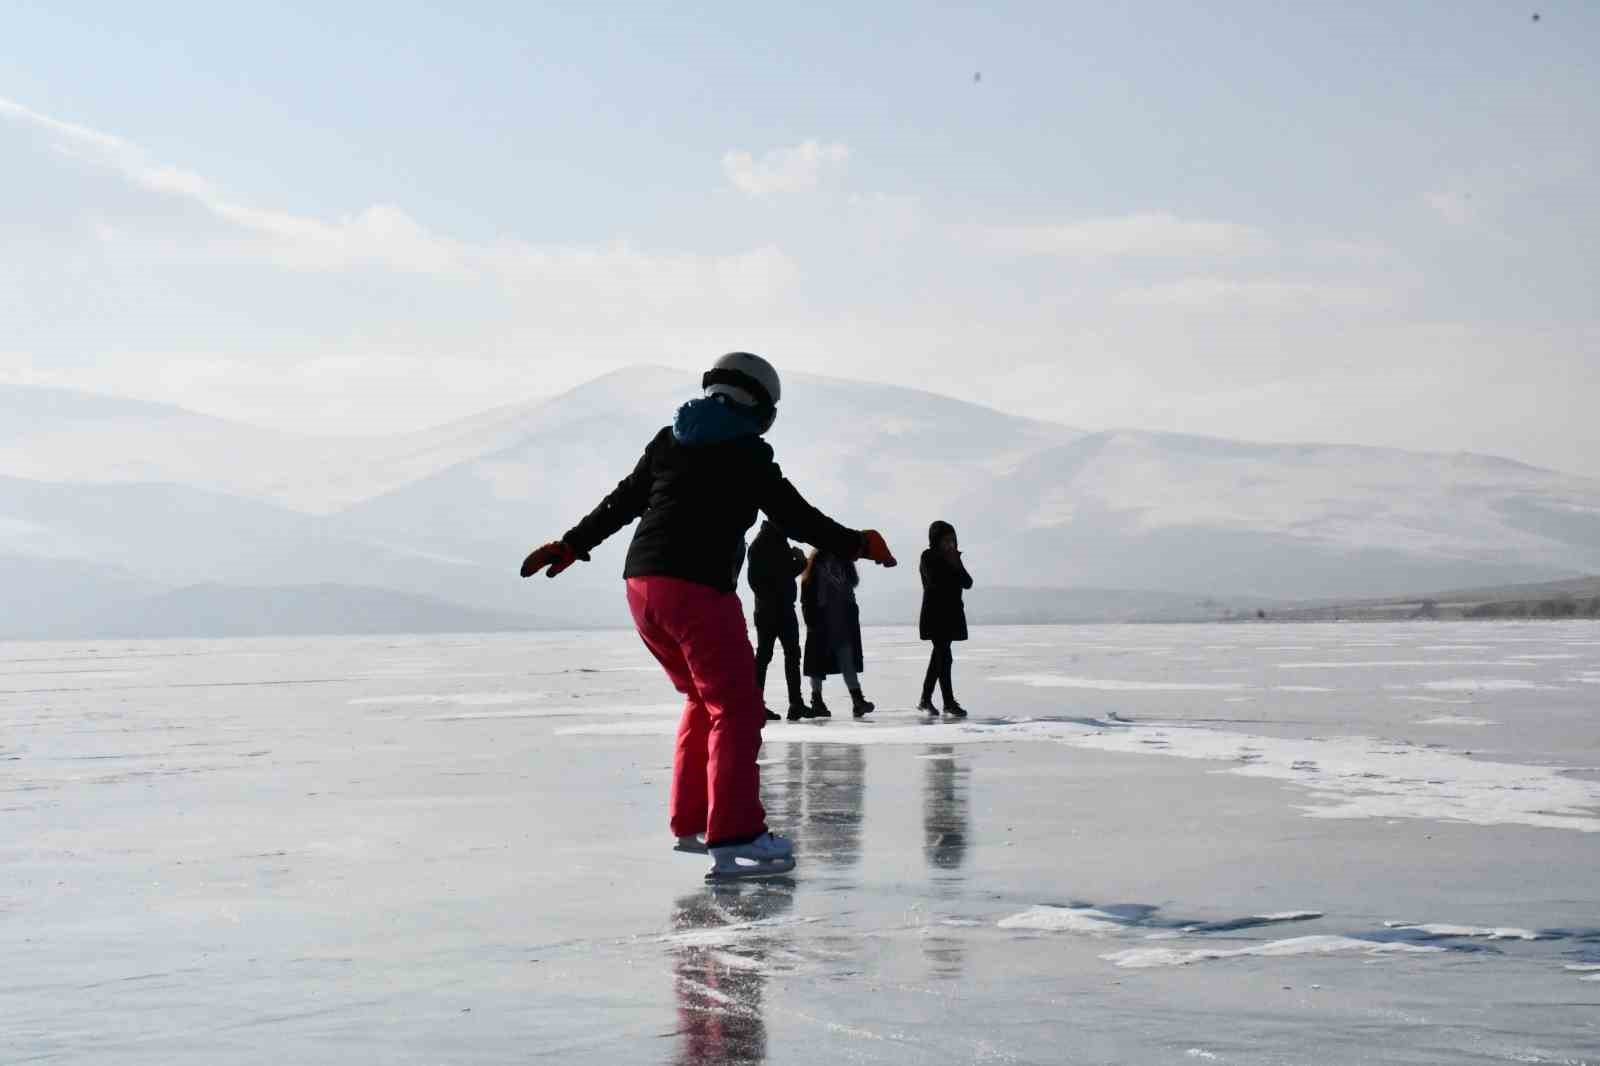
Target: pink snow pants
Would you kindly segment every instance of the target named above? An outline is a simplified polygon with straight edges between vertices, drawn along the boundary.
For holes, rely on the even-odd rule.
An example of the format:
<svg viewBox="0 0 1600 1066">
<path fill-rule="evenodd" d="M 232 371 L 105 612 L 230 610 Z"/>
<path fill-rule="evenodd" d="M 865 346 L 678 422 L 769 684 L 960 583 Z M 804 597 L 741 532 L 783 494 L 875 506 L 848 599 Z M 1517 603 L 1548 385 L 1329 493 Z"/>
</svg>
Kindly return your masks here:
<svg viewBox="0 0 1600 1066">
<path fill-rule="evenodd" d="M 765 813 L 760 801 L 757 759 L 764 720 L 763 700 L 755 682 L 755 661 L 738 595 L 677 578 L 651 575 L 626 579 L 628 603 L 640 637 L 687 699 L 677 732 L 669 808 L 670 831 L 679 837 L 704 832 L 708 845 L 743 843 L 766 831 Z"/>
</svg>

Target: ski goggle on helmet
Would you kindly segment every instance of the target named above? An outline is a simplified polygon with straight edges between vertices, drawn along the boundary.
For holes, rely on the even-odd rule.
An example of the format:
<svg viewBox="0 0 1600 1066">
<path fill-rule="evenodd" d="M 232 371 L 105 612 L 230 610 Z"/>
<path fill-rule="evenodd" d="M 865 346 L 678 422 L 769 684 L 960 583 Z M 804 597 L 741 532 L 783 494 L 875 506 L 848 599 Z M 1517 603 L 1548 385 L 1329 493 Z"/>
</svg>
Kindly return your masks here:
<svg viewBox="0 0 1600 1066">
<path fill-rule="evenodd" d="M 763 433 L 769 430 L 776 418 L 781 389 L 778 373 L 769 362 L 759 356 L 745 352 L 734 352 L 720 357 L 702 377 L 702 386 L 707 397 L 719 396 L 757 415 Z"/>
</svg>

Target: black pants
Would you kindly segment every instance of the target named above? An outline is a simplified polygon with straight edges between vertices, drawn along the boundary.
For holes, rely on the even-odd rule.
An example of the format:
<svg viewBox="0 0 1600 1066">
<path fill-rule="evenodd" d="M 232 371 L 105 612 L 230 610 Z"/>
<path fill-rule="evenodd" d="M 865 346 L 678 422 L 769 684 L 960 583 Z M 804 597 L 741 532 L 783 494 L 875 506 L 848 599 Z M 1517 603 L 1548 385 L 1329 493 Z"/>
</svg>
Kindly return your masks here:
<svg viewBox="0 0 1600 1066">
<path fill-rule="evenodd" d="M 777 609 L 757 610 L 755 620 L 757 636 L 756 665 L 758 687 L 764 691 L 768 668 L 773 657 L 775 643 L 782 643 L 785 674 L 790 706 L 804 704 L 801 686 L 801 652 L 798 624 L 793 607 L 785 606 Z"/>
<path fill-rule="evenodd" d="M 947 707 L 955 702 L 952 679 L 953 655 L 952 642 L 936 640 L 933 644 L 933 648 L 923 684 L 922 697 L 923 701 L 931 700 L 935 683 L 938 683 L 943 701 Z"/>
</svg>

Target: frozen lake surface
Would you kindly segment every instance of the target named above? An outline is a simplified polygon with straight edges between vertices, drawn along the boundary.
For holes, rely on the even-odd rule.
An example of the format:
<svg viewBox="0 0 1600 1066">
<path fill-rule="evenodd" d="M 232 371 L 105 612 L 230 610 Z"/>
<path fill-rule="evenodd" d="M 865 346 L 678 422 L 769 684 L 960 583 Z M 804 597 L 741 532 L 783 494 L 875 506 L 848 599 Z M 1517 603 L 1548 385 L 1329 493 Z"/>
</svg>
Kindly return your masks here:
<svg viewBox="0 0 1600 1066">
<path fill-rule="evenodd" d="M 797 840 L 799 868 L 787 880 L 707 888 L 704 859 L 673 853 L 664 820 L 676 696 L 632 634 L 0 645 L 0 1062 L 127 1064 L 831 1063 L 1600 1063 L 1600 625 L 1421 624 L 990 628 L 957 649 L 956 685 L 973 718 L 928 724 L 912 710 L 927 651 L 907 629 L 867 631 L 869 722 L 771 723 L 761 757 L 770 823 Z"/>
</svg>

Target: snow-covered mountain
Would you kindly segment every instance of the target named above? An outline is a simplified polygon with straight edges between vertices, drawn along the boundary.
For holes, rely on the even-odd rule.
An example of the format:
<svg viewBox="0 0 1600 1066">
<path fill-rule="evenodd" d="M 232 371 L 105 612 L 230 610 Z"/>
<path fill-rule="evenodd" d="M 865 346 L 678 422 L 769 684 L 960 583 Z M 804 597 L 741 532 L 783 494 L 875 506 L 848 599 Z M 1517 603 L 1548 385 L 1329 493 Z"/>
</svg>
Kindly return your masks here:
<svg viewBox="0 0 1600 1066">
<path fill-rule="evenodd" d="M 1009 475 L 977 487 L 959 505 L 976 540 L 991 551 L 996 580 L 1121 586 L 1201 593 L 1221 590 L 1279 598 L 1344 597 L 1419 592 L 1466 584 L 1530 581 L 1600 570 L 1600 482 L 1483 455 L 1422 453 L 1348 446 L 1259 444 L 1170 434 L 1122 431 L 1095 434 L 1033 456 Z"/>
<path fill-rule="evenodd" d="M 39 386 L 0 385 L 0 476 L 41 481 L 86 484 L 170 483 L 259 500 L 312 514 L 328 513 L 405 485 L 451 465 L 507 446 L 522 434 L 525 409 L 514 404 L 430 429 L 385 437 L 330 438 L 293 435 L 191 412 L 174 406 Z"/>
<path fill-rule="evenodd" d="M 975 577 L 990 588 L 1146 590 L 1199 603 L 1204 596 L 1286 599 L 1401 595 L 1448 587 L 1541 580 L 1600 570 L 1600 482 L 1493 458 L 1326 445 L 1273 445 L 1130 431 L 1089 434 L 910 389 L 791 374 L 772 441 L 787 474 L 813 502 L 844 522 L 882 529 L 907 565 L 889 572 L 868 569 L 861 596 L 869 620 L 903 620 L 917 602 L 916 556 L 935 517 L 956 523 Z M 290 437 L 162 406 L 14 385 L 0 393 L 0 548 L 11 587 L 28 593 L 7 598 L 0 629 L 15 634 L 19 615 L 55 616 L 185 586 L 360 586 L 526 617 L 543 625 L 624 623 L 618 585 L 626 531 L 556 582 L 518 580 L 514 571 L 525 550 L 566 530 L 629 470 L 650 437 L 698 387 L 695 374 L 641 366 L 611 374 L 553 398 L 505 407 L 421 433 L 352 442 Z M 1026 616 L 1046 610 L 1030 592 Z M 978 596 L 974 609 L 1007 610 Z"/>
<path fill-rule="evenodd" d="M 522 421 L 523 435 L 512 446 L 467 461 L 333 516 L 331 525 L 346 535 L 382 539 L 449 558 L 515 563 L 529 546 L 560 535 L 593 507 L 632 468 L 649 439 L 699 387 L 695 375 L 646 366 L 610 374 L 562 396 L 528 407 Z M 1011 472 L 1033 454 L 1082 436 L 1077 430 L 1025 419 L 916 390 L 793 375 L 786 383 L 780 417 L 769 437 L 785 472 L 813 503 L 848 524 L 880 528 L 907 552 L 922 545 L 927 525 L 972 486 Z M 612 585 L 620 573 L 625 534 L 598 550 L 594 563 L 582 570 Z M 573 587 L 587 585 L 587 577 L 574 574 Z"/>
</svg>

